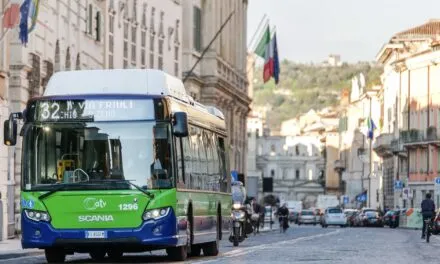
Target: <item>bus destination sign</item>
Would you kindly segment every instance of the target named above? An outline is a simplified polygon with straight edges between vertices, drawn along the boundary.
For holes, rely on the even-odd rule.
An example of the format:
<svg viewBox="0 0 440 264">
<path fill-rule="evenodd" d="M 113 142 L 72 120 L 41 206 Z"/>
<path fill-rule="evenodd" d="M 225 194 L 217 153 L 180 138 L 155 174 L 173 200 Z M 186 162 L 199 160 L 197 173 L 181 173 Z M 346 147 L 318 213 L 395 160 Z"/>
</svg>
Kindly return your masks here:
<svg viewBox="0 0 440 264">
<path fill-rule="evenodd" d="M 145 120 L 154 118 L 154 110 L 153 101 L 149 99 L 145 100 L 123 99 L 125 100 L 101 100 L 63 100 L 37 101 L 36 108 L 36 119 L 39 121 L 73 121 L 77 120 L 98 121 L 111 121 L 134 120 Z"/>
</svg>

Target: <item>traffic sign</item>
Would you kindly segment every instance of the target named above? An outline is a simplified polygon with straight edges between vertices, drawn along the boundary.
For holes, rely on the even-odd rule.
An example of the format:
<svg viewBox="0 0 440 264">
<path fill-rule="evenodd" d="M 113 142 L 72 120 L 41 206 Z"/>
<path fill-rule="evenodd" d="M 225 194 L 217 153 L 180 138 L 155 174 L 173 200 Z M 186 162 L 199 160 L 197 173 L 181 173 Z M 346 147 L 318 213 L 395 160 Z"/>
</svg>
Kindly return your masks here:
<svg viewBox="0 0 440 264">
<path fill-rule="evenodd" d="M 348 204 L 349 202 L 349 197 L 348 196 L 344 196 L 343 198 L 343 202 L 344 204 Z"/>
<path fill-rule="evenodd" d="M 394 188 L 397 190 L 403 189 L 403 182 L 400 180 L 396 180 L 395 183 Z"/>
<path fill-rule="evenodd" d="M 435 189 L 436 193 L 440 193 L 440 177 L 436 177 L 435 180 Z"/>
</svg>

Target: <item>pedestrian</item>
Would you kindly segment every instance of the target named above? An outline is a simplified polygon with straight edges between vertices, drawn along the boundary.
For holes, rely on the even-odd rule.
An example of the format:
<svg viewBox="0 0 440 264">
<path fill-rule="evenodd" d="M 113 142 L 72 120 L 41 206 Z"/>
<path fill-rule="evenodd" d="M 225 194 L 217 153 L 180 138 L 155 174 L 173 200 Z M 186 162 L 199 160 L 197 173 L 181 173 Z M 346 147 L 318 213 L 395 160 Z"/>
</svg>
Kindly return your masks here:
<svg viewBox="0 0 440 264">
<path fill-rule="evenodd" d="M 426 199 L 423 200 L 421 204 L 421 211 L 423 218 L 422 237 L 420 238 L 424 239 L 425 238 L 425 234 L 426 224 L 425 220 L 431 219 L 435 214 L 435 204 L 433 200 L 431 200 L 431 193 L 427 193 L 426 195 Z"/>
<path fill-rule="evenodd" d="M 259 233 L 259 229 L 261 224 L 262 219 L 262 215 L 264 215 L 263 207 L 257 202 L 256 198 L 253 198 L 252 200 L 252 204 L 253 214 L 257 214 L 258 216 L 257 225 L 257 233 Z M 264 222 L 264 217 L 263 220 Z"/>
</svg>

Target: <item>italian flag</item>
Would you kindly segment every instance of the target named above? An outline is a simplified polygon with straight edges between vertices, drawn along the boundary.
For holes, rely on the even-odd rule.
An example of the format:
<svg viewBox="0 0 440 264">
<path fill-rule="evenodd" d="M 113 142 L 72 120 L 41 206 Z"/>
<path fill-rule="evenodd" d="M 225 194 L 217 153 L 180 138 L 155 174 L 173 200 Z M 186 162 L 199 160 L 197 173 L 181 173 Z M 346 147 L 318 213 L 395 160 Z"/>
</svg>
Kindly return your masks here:
<svg viewBox="0 0 440 264">
<path fill-rule="evenodd" d="M 271 77 L 274 77 L 276 85 L 278 83 L 279 75 L 279 65 L 277 45 L 276 34 L 271 40 L 271 35 L 269 25 L 267 25 L 262 37 L 255 50 L 255 54 L 259 56 L 265 60 L 264 64 L 263 77 L 264 83 L 270 80 Z"/>
</svg>

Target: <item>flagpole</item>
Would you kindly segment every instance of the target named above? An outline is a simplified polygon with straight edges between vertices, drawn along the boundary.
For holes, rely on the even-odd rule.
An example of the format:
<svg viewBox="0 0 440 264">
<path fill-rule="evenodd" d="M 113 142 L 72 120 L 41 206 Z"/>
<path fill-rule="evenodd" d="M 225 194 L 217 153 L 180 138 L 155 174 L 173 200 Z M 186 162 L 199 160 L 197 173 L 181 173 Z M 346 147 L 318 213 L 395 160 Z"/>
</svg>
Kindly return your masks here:
<svg viewBox="0 0 440 264">
<path fill-rule="evenodd" d="M 8 28 L 6 30 L 0 38 L 0 45 L 1 45 L 3 41 L 11 30 L 12 29 Z"/>
<path fill-rule="evenodd" d="M 264 33 L 262 30 L 259 30 L 262 28 L 263 22 L 265 22 L 264 25 L 265 27 L 268 23 L 267 14 L 264 14 L 264 15 L 260 21 L 251 39 L 248 44 L 248 48 L 249 50 L 253 50 L 253 48 L 252 48 L 255 44 L 254 42 L 258 34 L 259 37 L 260 36 Z"/>
</svg>

